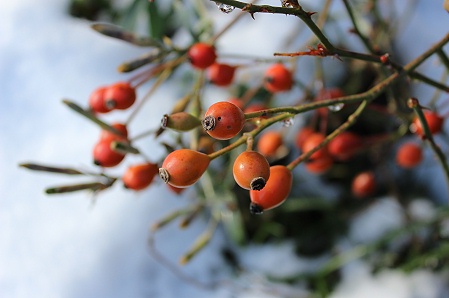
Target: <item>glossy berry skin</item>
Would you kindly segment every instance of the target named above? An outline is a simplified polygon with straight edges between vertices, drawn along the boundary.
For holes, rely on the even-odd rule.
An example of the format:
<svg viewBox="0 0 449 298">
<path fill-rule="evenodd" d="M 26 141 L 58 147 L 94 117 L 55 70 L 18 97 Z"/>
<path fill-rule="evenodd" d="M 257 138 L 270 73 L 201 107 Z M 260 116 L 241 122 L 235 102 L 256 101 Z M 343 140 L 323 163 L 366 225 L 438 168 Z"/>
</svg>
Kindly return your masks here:
<svg viewBox="0 0 449 298">
<path fill-rule="evenodd" d="M 309 135 L 304 141 L 302 148 L 301 148 L 304 153 L 306 153 L 310 151 L 323 142 L 325 138 L 325 135 L 321 133 L 315 132 Z M 324 146 L 310 156 L 309 160 L 313 161 L 314 160 L 329 156 L 328 149 L 327 151 L 327 146 Z"/>
<path fill-rule="evenodd" d="M 245 121 L 245 116 L 243 112 L 240 108 L 233 104 L 224 100 L 223 102 L 218 102 L 210 106 L 208 110 L 206 111 L 205 116 L 202 122 L 203 127 L 208 134 L 212 137 L 219 140 L 225 140 L 230 139 L 237 135 L 242 129 L 244 125 Z"/>
<path fill-rule="evenodd" d="M 115 134 L 112 132 L 108 130 L 102 130 L 100 136 L 99 140 L 106 140 L 111 142 L 116 140 L 121 141 L 127 141 L 128 133 L 126 125 L 121 123 L 113 123 L 115 124 L 110 125 L 121 133 L 119 134 Z"/>
<path fill-rule="evenodd" d="M 231 84 L 234 78 L 236 67 L 230 65 L 218 63 L 214 63 L 208 68 L 208 72 L 207 74 L 209 81 L 215 85 L 223 87 L 227 86 Z"/>
<path fill-rule="evenodd" d="M 136 95 L 135 88 L 131 86 L 128 82 L 118 82 L 109 86 L 105 91 L 104 95 L 106 102 L 107 106 L 112 106 L 116 109 L 122 110 L 127 109 L 133 105 L 136 99 Z"/>
<path fill-rule="evenodd" d="M 164 182 L 179 188 L 184 188 L 194 184 L 201 177 L 208 167 L 210 162 L 209 156 L 203 153 L 189 149 L 180 149 L 172 152 L 166 157 L 159 171 L 159 175 Z"/>
<path fill-rule="evenodd" d="M 400 167 L 408 169 L 412 168 L 416 166 L 422 161 L 423 157 L 422 151 L 421 147 L 414 143 L 410 142 L 401 145 L 396 153 L 396 162 Z"/>
<path fill-rule="evenodd" d="M 188 55 L 190 62 L 192 66 L 198 69 L 205 69 L 212 65 L 215 62 L 216 58 L 216 53 L 215 48 L 211 45 L 210 45 L 203 43 L 197 43 L 193 45 L 192 45 L 188 51 Z"/>
<path fill-rule="evenodd" d="M 425 118 L 430 130 L 431 134 L 435 134 L 440 132 L 444 123 L 444 118 L 440 116 L 436 113 L 432 111 L 426 110 L 425 109 L 424 114 Z M 421 122 L 418 117 L 414 117 L 413 124 L 416 130 L 416 134 L 420 136 L 424 136 L 424 130 Z"/>
<path fill-rule="evenodd" d="M 353 195 L 358 198 L 362 198 L 367 197 L 375 193 L 376 185 L 375 177 L 374 173 L 370 171 L 365 171 L 367 172 L 362 172 L 356 175 L 353 179 L 351 187 Z"/>
<path fill-rule="evenodd" d="M 108 106 L 105 99 L 105 92 L 107 88 L 107 87 L 103 86 L 98 88 L 93 91 L 89 98 L 89 106 L 93 113 L 107 113 L 113 110 L 114 106 Z"/>
<path fill-rule="evenodd" d="M 305 162 L 305 166 L 308 171 L 315 174 L 322 174 L 326 172 L 331 168 L 334 163 L 334 161 L 331 157 L 326 155 L 316 159 Z"/>
<path fill-rule="evenodd" d="M 345 131 L 338 135 L 328 143 L 328 151 L 331 156 L 335 159 L 339 161 L 347 161 L 351 159 L 357 152 L 361 147 L 363 142 L 360 136 L 354 133 Z"/>
<path fill-rule="evenodd" d="M 276 207 L 283 203 L 287 198 L 290 193 L 292 185 L 293 179 L 292 174 L 290 170 L 284 166 L 280 165 L 275 165 L 270 168 L 270 177 L 267 182 L 265 186 L 262 190 L 258 191 L 254 190 L 250 190 L 250 197 L 251 201 L 250 208 L 250 212 L 253 214 L 259 214 L 265 211 Z"/>
<path fill-rule="evenodd" d="M 291 89 L 293 84 L 293 79 L 291 71 L 282 64 L 281 63 L 277 63 L 268 68 L 265 72 L 264 77 L 264 86 L 266 90 L 272 93 L 287 91 Z"/>
<path fill-rule="evenodd" d="M 123 183 L 126 188 L 134 190 L 141 190 L 147 188 L 152 182 L 154 178 L 158 173 L 158 165 L 151 163 L 144 163 L 146 164 L 141 164 L 130 166 L 125 172 L 122 178 Z"/>
<path fill-rule="evenodd" d="M 115 151 L 111 147 L 112 140 L 100 140 L 94 147 L 93 151 L 93 155 L 94 163 L 95 164 L 102 167 L 113 167 L 119 164 L 124 158 L 125 154 Z"/>
<path fill-rule="evenodd" d="M 283 144 L 283 138 L 281 133 L 277 131 L 267 131 L 262 134 L 259 139 L 257 143 L 257 151 L 267 157 L 274 157 L 278 151 L 278 150 Z"/>
<path fill-rule="evenodd" d="M 237 157 L 234 163 L 233 168 L 233 175 L 236 182 L 239 186 L 245 189 L 250 190 L 255 190 L 259 191 L 264 188 L 265 185 L 270 176 L 270 166 L 268 162 L 265 157 L 261 154 L 255 151 L 244 151 Z"/>
<path fill-rule="evenodd" d="M 304 143 L 311 134 L 315 133 L 315 130 L 310 127 L 304 127 L 300 129 L 296 135 L 295 140 L 295 144 L 297 148 L 302 150 Z"/>
</svg>

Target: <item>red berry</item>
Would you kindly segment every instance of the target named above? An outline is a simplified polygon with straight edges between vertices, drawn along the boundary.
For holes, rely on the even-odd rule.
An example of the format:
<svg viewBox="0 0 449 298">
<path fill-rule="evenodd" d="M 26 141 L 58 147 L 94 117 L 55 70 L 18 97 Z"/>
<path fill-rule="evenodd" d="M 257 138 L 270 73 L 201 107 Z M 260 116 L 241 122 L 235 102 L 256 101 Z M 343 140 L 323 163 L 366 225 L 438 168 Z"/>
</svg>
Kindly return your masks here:
<svg viewBox="0 0 449 298">
<path fill-rule="evenodd" d="M 116 151 L 111 148 L 112 140 L 100 140 L 94 147 L 93 151 L 93 155 L 94 163 L 99 166 L 106 167 L 113 167 L 119 164 L 124 158 L 125 154 Z"/>
<path fill-rule="evenodd" d="M 209 156 L 203 153 L 189 149 L 180 149 L 172 152 L 166 157 L 159 171 L 160 176 L 164 182 L 179 188 L 184 188 L 194 184 L 201 177 L 208 167 L 210 162 Z"/>
<path fill-rule="evenodd" d="M 296 147 L 302 150 L 303 145 L 305 141 L 311 134 L 315 133 L 315 130 L 310 127 L 303 127 L 303 128 L 299 130 L 297 134 L 295 139 L 295 143 Z"/>
<path fill-rule="evenodd" d="M 122 134 L 116 134 L 108 130 L 102 130 L 100 136 L 99 140 L 106 140 L 111 141 L 111 142 L 116 140 L 121 141 L 127 141 L 128 133 L 127 128 L 125 124 L 117 123 L 110 125 Z"/>
<path fill-rule="evenodd" d="M 210 136 L 216 139 L 223 140 L 231 139 L 239 133 L 242 129 L 244 125 L 245 121 L 245 116 L 242 110 L 235 105 L 226 101 L 218 102 L 210 106 L 206 112 L 205 117 L 202 122 L 203 127 Z"/>
<path fill-rule="evenodd" d="M 265 186 L 262 190 L 258 191 L 254 190 L 250 190 L 250 200 L 251 198 L 250 212 L 253 214 L 259 214 L 266 210 L 268 210 L 276 207 L 283 203 L 287 198 L 291 190 L 293 180 L 291 171 L 287 167 L 280 165 L 275 165 L 270 168 L 270 176 Z"/>
<path fill-rule="evenodd" d="M 236 68 L 235 66 L 231 66 L 226 64 L 214 63 L 208 69 L 208 79 L 214 84 L 218 86 L 227 86 L 232 83 L 234 76 Z"/>
<path fill-rule="evenodd" d="M 257 143 L 257 151 L 267 157 L 274 157 L 278 151 L 278 150 L 283 144 L 283 138 L 281 133 L 277 131 L 267 131 L 261 135 Z"/>
<path fill-rule="evenodd" d="M 291 71 L 286 68 L 283 64 L 277 63 L 268 68 L 265 73 L 264 78 L 264 86 L 266 90 L 272 93 L 282 92 L 285 91 L 290 90 L 293 84 L 293 79 Z"/>
<path fill-rule="evenodd" d="M 307 161 L 305 164 L 306 169 L 310 172 L 316 174 L 320 174 L 324 173 L 329 170 L 332 166 L 334 162 L 332 158 L 331 157 L 326 155 L 314 160 Z"/>
<path fill-rule="evenodd" d="M 104 95 L 107 88 L 108 87 L 99 87 L 93 91 L 89 98 L 89 105 L 91 110 L 95 113 L 106 113 L 111 111 L 114 107 L 115 106 L 108 106 Z"/>
<path fill-rule="evenodd" d="M 400 146 L 396 154 L 396 162 L 400 167 L 407 168 L 412 168 L 419 164 L 422 160 L 423 156 L 421 147 L 414 143 L 410 142 L 409 143 L 405 143 Z"/>
<path fill-rule="evenodd" d="M 441 132 L 444 121 L 444 118 L 440 116 L 436 113 L 432 111 L 426 110 L 425 109 L 424 114 L 425 118 L 430 130 L 431 134 L 435 134 Z M 424 130 L 421 122 L 417 116 L 413 119 L 413 124 L 415 129 L 415 133 L 421 136 L 424 136 Z"/>
<path fill-rule="evenodd" d="M 361 198 L 367 197 L 371 195 L 375 192 L 376 184 L 374 173 L 370 171 L 365 171 L 367 172 L 362 172 L 355 176 L 352 182 L 352 192 L 356 197 Z"/>
<path fill-rule="evenodd" d="M 305 139 L 302 148 L 301 148 L 304 153 L 306 153 L 310 151 L 319 145 L 324 141 L 325 137 L 325 135 L 321 133 L 317 132 L 313 132 Z M 317 151 L 312 154 L 309 159 L 314 160 L 329 156 L 328 149 L 327 151 L 327 146 L 324 146 Z"/>
<path fill-rule="evenodd" d="M 216 59 L 216 55 L 215 48 L 211 45 L 210 45 L 203 43 L 197 43 L 193 45 L 192 45 L 188 51 L 188 56 L 193 67 L 200 69 L 205 69 L 210 66 L 214 63 Z"/>
<path fill-rule="evenodd" d="M 104 95 L 106 102 L 107 106 L 112 106 L 116 109 L 120 109 L 123 110 L 128 108 L 133 105 L 136 99 L 136 95 L 135 88 L 131 86 L 128 82 L 118 82 L 106 88 Z"/>
<path fill-rule="evenodd" d="M 233 174 L 234 178 L 238 185 L 245 189 L 252 190 L 259 190 L 263 189 L 270 175 L 270 166 L 268 162 L 265 157 L 261 154 L 255 151 L 244 151 L 237 157 L 234 163 L 233 168 Z"/>
<path fill-rule="evenodd" d="M 140 164 L 131 166 L 127 169 L 122 178 L 123 183 L 126 188 L 136 190 L 140 190 L 144 189 L 149 186 L 153 182 L 154 176 L 158 174 L 158 165 L 151 163 L 146 163 L 144 164 Z"/>
<path fill-rule="evenodd" d="M 328 147 L 328 151 L 331 156 L 337 160 L 344 161 L 351 159 L 354 155 L 360 148 L 362 145 L 362 140 L 360 136 L 354 133 L 345 131 L 341 133 L 329 142 Z"/>
</svg>

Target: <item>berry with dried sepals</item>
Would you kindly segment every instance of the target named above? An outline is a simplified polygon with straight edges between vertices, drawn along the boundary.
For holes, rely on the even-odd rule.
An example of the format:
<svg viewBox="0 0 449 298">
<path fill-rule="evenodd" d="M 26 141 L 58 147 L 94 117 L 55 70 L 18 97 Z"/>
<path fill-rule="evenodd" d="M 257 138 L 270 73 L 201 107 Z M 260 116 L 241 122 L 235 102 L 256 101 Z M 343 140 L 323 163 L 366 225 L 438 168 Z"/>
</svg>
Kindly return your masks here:
<svg viewBox="0 0 449 298">
<path fill-rule="evenodd" d="M 127 82 L 118 82 L 111 85 L 105 90 L 104 96 L 107 106 L 112 106 L 116 109 L 124 110 L 132 106 L 136 99 L 136 95 L 135 88 Z"/>
<path fill-rule="evenodd" d="M 125 154 L 116 151 L 112 149 L 111 145 L 113 140 L 100 140 L 94 147 L 93 152 L 93 156 L 94 164 L 103 167 L 113 167 L 119 164 L 124 158 Z"/>
<path fill-rule="evenodd" d="M 153 163 L 145 163 L 131 166 L 126 170 L 122 178 L 123 183 L 125 188 L 135 190 L 141 190 L 147 188 L 152 182 L 154 178 L 158 173 L 158 165 Z"/>
<path fill-rule="evenodd" d="M 281 165 L 277 165 L 270 167 L 270 176 L 265 186 L 262 190 L 258 191 L 254 190 L 250 190 L 250 197 L 251 201 L 250 208 L 250 212 L 253 214 L 260 214 L 267 210 L 277 207 L 285 201 L 290 193 L 293 179 L 291 171 L 285 166 Z"/>
<path fill-rule="evenodd" d="M 202 121 L 202 125 L 205 131 L 212 137 L 216 139 L 223 140 L 231 139 L 239 133 L 242 129 L 244 125 L 245 121 L 245 116 L 242 110 L 235 105 L 226 101 L 218 102 L 210 106 L 208 110 L 206 111 L 204 119 Z"/>
<path fill-rule="evenodd" d="M 208 167 L 211 160 L 208 155 L 200 152 L 189 149 L 179 149 L 170 153 L 165 159 L 159 171 L 159 175 L 164 182 L 179 188 L 184 188 L 194 184 L 201 177 Z"/>
<path fill-rule="evenodd" d="M 272 93 L 287 91 L 291 89 L 293 84 L 293 79 L 292 72 L 288 69 L 281 63 L 277 63 L 268 68 L 265 72 L 264 77 L 264 86 L 266 90 Z"/>
<path fill-rule="evenodd" d="M 188 55 L 190 62 L 192 66 L 198 69 L 205 69 L 212 65 L 215 61 L 217 56 L 216 57 L 216 52 L 214 46 L 204 43 L 199 42 L 192 45 L 188 51 Z"/>
<path fill-rule="evenodd" d="M 231 84 L 234 78 L 236 68 L 237 67 L 226 64 L 218 63 L 214 63 L 208 68 L 208 72 L 207 74 L 209 81 L 215 85 L 223 87 Z"/>
<path fill-rule="evenodd" d="M 264 188 L 266 182 L 269 178 L 270 174 L 270 166 L 268 162 L 265 157 L 261 154 L 255 151 L 244 151 L 236 158 L 233 167 L 233 175 L 236 182 L 239 186 L 245 189 L 250 190 L 255 190 L 259 191 Z"/>
<path fill-rule="evenodd" d="M 106 102 L 105 97 L 105 92 L 107 88 L 107 87 L 103 86 L 98 88 L 93 91 L 89 98 L 89 106 L 91 110 L 95 113 L 107 113 L 114 109 L 115 105 L 115 104 L 111 105 Z"/>
</svg>

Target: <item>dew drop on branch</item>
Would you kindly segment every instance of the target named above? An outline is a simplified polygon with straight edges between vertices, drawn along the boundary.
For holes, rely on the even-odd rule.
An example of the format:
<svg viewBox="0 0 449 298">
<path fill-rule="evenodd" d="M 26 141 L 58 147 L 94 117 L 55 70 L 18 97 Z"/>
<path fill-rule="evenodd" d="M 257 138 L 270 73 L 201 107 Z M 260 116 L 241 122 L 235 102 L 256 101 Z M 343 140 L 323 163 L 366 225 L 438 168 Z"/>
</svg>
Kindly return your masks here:
<svg viewBox="0 0 449 298">
<path fill-rule="evenodd" d="M 227 14 L 232 12 L 235 8 L 236 7 L 226 4 L 220 3 L 216 3 L 216 4 L 221 11 Z"/>
<path fill-rule="evenodd" d="M 333 112 L 337 112 L 341 110 L 342 108 L 343 110 L 344 104 L 345 103 L 339 103 L 337 104 L 336 104 L 328 106 L 328 109 Z"/>
<path fill-rule="evenodd" d="M 289 127 L 293 126 L 294 122 L 294 119 L 292 118 L 287 118 L 289 119 L 284 119 L 283 122 L 283 127 Z"/>
</svg>

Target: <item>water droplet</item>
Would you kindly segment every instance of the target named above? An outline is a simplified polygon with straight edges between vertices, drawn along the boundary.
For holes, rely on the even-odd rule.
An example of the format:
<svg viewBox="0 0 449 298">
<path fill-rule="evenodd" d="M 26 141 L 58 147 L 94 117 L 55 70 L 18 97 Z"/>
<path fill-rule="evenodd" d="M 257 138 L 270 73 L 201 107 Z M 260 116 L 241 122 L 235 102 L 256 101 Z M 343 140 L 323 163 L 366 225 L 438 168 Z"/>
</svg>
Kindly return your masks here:
<svg viewBox="0 0 449 298">
<path fill-rule="evenodd" d="M 286 127 L 290 127 L 294 124 L 294 120 L 293 118 L 290 118 L 283 120 L 283 126 Z"/>
<path fill-rule="evenodd" d="M 216 3 L 219 9 L 223 12 L 227 14 L 227 13 L 231 13 L 235 8 L 236 7 L 226 4 L 220 3 Z"/>
<path fill-rule="evenodd" d="M 345 103 L 339 103 L 337 104 L 328 106 L 328 109 L 333 112 L 337 112 L 341 110 L 342 108 L 343 110 L 344 104 Z"/>
</svg>

